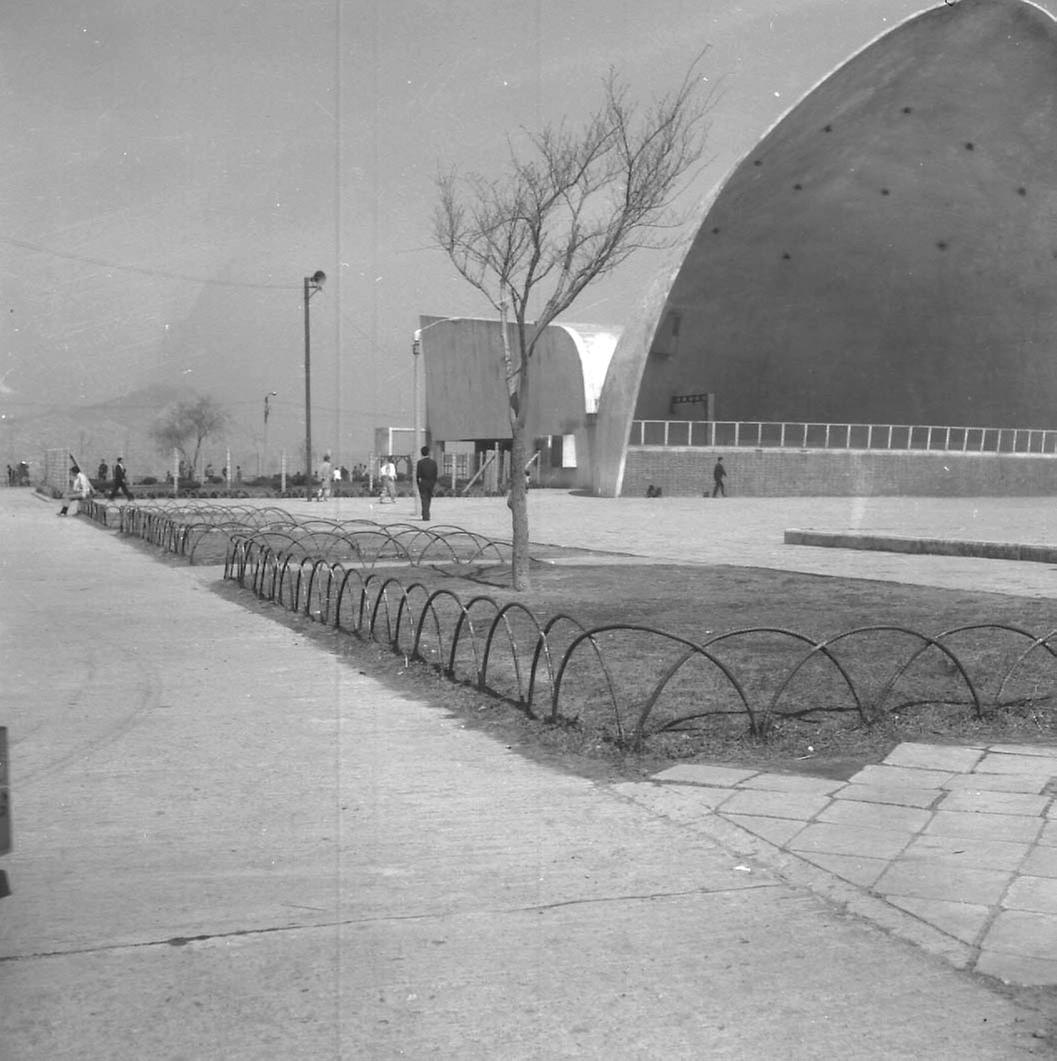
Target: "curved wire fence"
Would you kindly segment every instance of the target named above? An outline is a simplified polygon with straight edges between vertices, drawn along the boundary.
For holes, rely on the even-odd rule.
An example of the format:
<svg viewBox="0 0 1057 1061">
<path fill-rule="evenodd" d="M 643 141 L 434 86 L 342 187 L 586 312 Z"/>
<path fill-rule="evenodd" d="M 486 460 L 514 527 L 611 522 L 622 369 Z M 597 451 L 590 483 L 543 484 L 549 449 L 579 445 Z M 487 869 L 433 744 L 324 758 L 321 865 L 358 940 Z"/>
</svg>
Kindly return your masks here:
<svg viewBox="0 0 1057 1061">
<path fill-rule="evenodd" d="M 587 627 L 566 613 L 542 619 L 523 603 L 480 594 L 463 600 L 455 591 L 304 551 L 297 542 L 291 549 L 259 535 L 233 536 L 224 575 L 269 601 L 349 635 L 383 644 L 407 659 L 426 662 L 450 678 L 516 704 L 530 716 L 556 724 L 588 726 L 621 747 L 639 748 L 657 734 L 699 732 L 732 725 L 759 738 L 783 724 L 815 725 L 834 716 L 860 726 L 929 705 L 957 707 L 976 720 L 1001 707 L 1044 703 L 1052 695 L 1057 655 L 1057 629 L 1041 635 L 1004 623 L 966 625 L 930 635 L 899 625 L 865 626 L 820 639 L 777 627 L 750 627 L 696 639 L 628 622 Z"/>
<path fill-rule="evenodd" d="M 409 660 L 426 662 L 450 679 L 511 702 L 534 719 L 586 729 L 623 748 L 640 749 L 651 739 L 739 731 L 762 739 L 784 725 L 816 726 L 831 719 L 859 727 L 928 707 L 956 710 L 971 721 L 1012 706 L 1033 710 L 1051 700 L 1057 671 L 1057 629 L 1041 634 L 1006 623 L 976 623 L 929 634 L 895 624 L 864 626 L 819 639 L 785 628 L 756 626 L 697 637 L 630 622 L 588 626 L 564 612 L 541 619 L 528 605 L 484 593 L 467 597 L 415 573 L 426 567 L 459 575 L 474 567 L 509 564 L 512 546 L 455 526 L 296 518 L 277 506 L 167 502 L 119 509 L 119 530 L 193 562 L 223 562 L 224 577 L 267 601 L 350 636 L 382 644 Z M 115 510 L 90 502 L 86 514 L 104 524 Z"/>
</svg>

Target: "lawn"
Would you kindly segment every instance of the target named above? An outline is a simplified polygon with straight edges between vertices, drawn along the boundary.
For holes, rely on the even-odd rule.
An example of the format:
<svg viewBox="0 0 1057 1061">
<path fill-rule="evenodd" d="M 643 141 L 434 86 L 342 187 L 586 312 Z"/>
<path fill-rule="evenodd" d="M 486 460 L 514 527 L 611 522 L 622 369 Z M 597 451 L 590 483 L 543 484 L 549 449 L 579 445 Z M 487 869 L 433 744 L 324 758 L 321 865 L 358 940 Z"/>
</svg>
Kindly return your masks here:
<svg viewBox="0 0 1057 1061">
<path fill-rule="evenodd" d="M 428 568 L 375 569 L 375 575 L 422 585 L 409 600 L 422 602 L 427 592 L 441 587 L 465 602 L 481 596 L 529 608 L 540 623 L 564 613 L 585 628 L 620 626 L 596 636 L 597 653 L 585 642 L 571 655 L 560 685 L 557 718 L 550 719 L 557 666 L 579 629 L 560 622 L 549 636 L 551 669 L 540 659 L 529 712 L 521 705 L 537 637 L 535 625 L 519 607 L 496 624 L 486 672 L 487 697 L 471 684 L 496 607 L 481 601 L 470 610 L 476 636 L 463 636 L 455 654 L 457 683 L 439 679 L 432 669 L 407 665 L 412 641 L 406 623 L 400 638 L 403 654 L 374 653 L 376 668 L 403 683 L 421 684 L 431 699 L 526 750 L 580 769 L 607 765 L 633 773 L 668 762 L 694 760 L 754 763 L 839 775 L 863 762 L 879 760 L 899 740 L 942 742 L 1057 742 L 1057 662 L 1041 642 L 1057 625 L 1052 601 L 727 566 L 579 564 L 569 555 L 560 565 L 540 564 L 531 593 L 515 595 L 503 587 L 504 572 L 480 568 L 471 579 Z M 419 653 L 434 664 L 448 660 L 458 610 L 446 595 L 423 624 Z M 980 626 L 943 639 L 944 650 L 925 639 L 959 628 Z M 828 656 L 811 647 L 833 637 Z M 869 632 L 838 638 L 862 627 Z M 390 589 L 392 607 L 401 594 Z"/>
</svg>

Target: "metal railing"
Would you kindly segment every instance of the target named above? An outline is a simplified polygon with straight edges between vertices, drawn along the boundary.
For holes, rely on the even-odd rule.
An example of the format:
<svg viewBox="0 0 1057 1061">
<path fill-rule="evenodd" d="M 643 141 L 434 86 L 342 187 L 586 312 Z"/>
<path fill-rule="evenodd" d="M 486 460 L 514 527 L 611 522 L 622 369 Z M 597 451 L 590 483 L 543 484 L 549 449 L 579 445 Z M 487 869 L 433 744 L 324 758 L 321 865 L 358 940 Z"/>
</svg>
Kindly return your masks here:
<svg viewBox="0 0 1057 1061">
<path fill-rule="evenodd" d="M 631 446 L 682 447 L 748 447 L 753 448 L 985 453 L 1057 456 L 1057 430 L 1040 429 L 921 425 L 851 424 L 793 422 L 674 420 L 634 420 L 628 441 Z"/>
</svg>

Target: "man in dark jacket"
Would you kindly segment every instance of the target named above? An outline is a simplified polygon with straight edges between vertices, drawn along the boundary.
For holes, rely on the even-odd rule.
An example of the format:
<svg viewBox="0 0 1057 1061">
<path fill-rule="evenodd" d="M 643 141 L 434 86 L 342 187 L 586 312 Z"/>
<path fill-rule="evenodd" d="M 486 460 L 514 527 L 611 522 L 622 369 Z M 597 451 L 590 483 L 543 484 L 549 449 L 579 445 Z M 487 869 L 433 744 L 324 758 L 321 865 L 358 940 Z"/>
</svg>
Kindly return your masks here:
<svg viewBox="0 0 1057 1061">
<path fill-rule="evenodd" d="M 719 457 L 714 467 L 713 472 L 714 488 L 713 486 L 712 497 L 722 496 L 726 496 L 724 480 L 726 476 L 726 470 L 723 464 L 723 458 Z"/>
<path fill-rule="evenodd" d="M 422 519 L 426 521 L 430 519 L 431 503 L 438 476 L 438 468 L 437 464 L 430 455 L 429 446 L 422 446 L 421 451 L 421 456 L 416 465 L 416 483 L 421 500 Z"/>
<path fill-rule="evenodd" d="M 127 484 L 127 474 L 124 466 L 122 457 L 117 457 L 113 471 L 113 486 L 109 496 L 109 500 L 114 500 L 120 490 L 128 501 L 132 501 L 134 498 Z"/>
</svg>

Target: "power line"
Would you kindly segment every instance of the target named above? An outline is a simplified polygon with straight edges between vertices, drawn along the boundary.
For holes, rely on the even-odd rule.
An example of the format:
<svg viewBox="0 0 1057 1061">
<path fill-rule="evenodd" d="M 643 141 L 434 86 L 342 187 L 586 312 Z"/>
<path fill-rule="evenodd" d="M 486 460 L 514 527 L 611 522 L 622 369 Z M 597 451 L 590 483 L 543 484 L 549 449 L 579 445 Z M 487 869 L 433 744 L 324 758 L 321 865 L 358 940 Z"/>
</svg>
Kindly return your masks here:
<svg viewBox="0 0 1057 1061">
<path fill-rule="evenodd" d="M 0 242 L 64 260 L 80 262 L 118 271 L 208 285 L 242 288 L 295 291 L 299 289 L 300 284 L 272 284 L 218 279 L 210 277 L 194 276 L 167 271 L 122 264 L 92 257 L 59 251 L 10 237 L 0 236 Z"/>
</svg>

